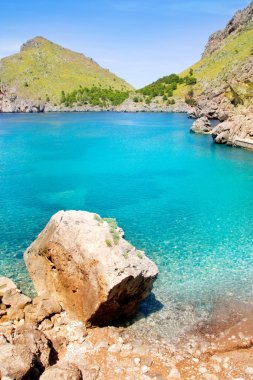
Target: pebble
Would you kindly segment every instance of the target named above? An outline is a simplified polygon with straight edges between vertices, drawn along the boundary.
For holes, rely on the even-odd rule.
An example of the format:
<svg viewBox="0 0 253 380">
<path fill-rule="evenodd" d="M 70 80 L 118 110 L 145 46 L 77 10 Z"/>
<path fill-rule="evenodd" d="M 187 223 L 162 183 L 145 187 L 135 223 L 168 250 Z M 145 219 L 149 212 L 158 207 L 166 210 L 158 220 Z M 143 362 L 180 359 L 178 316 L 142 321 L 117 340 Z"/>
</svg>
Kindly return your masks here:
<svg viewBox="0 0 253 380">
<path fill-rule="evenodd" d="M 216 355 L 213 355 L 211 359 L 218 362 L 219 363 L 223 362 L 222 361 L 222 358 Z"/>
<path fill-rule="evenodd" d="M 173 377 L 177 379 L 180 379 L 181 377 L 180 373 L 176 367 L 172 368 L 169 374 L 169 377 L 172 377 L 173 379 Z"/>
<path fill-rule="evenodd" d="M 107 341 L 101 341 L 97 343 L 94 348 L 98 350 L 101 349 L 105 348 L 106 349 L 107 349 L 109 345 Z"/>
<path fill-rule="evenodd" d="M 221 367 L 217 364 L 213 364 L 212 366 L 215 372 L 219 373 L 221 371 Z"/>
<path fill-rule="evenodd" d="M 139 365 L 140 363 L 140 358 L 137 358 L 137 357 L 133 359 L 135 365 Z"/>
<path fill-rule="evenodd" d="M 199 367 L 198 372 L 202 374 L 203 374 L 207 372 L 207 369 L 204 367 Z"/>
<path fill-rule="evenodd" d="M 216 375 L 212 374 L 205 374 L 204 377 L 205 380 L 219 380 L 219 379 Z"/>
<path fill-rule="evenodd" d="M 253 367 L 248 367 L 245 369 L 245 373 L 251 375 L 253 375 Z"/>
<path fill-rule="evenodd" d="M 108 352 L 118 353 L 120 352 L 122 347 L 122 343 L 116 343 L 118 344 L 114 344 L 109 347 Z"/>
<path fill-rule="evenodd" d="M 151 368 L 145 365 L 144 364 L 141 368 L 141 372 L 144 373 L 150 372 L 149 371 L 150 369 Z"/>
</svg>

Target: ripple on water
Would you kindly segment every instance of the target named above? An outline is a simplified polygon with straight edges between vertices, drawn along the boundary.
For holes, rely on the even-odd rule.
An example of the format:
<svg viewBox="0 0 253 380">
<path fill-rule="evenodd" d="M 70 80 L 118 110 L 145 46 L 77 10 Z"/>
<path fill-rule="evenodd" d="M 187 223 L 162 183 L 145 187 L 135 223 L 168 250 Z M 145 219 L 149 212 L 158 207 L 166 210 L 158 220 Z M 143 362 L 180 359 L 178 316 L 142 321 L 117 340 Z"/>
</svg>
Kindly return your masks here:
<svg viewBox="0 0 253 380">
<path fill-rule="evenodd" d="M 124 229 L 128 240 L 148 254 L 158 265 L 160 274 L 151 297 L 143 303 L 132 327 L 141 330 L 152 331 L 170 339 L 209 320 L 217 305 L 233 303 L 239 301 L 252 303 L 253 253 L 251 237 L 253 230 L 253 155 L 246 151 L 213 145 L 208 136 L 194 136 L 188 132 L 191 122 L 185 115 L 161 114 L 143 114 L 85 113 L 81 114 L 23 115 L 0 115 L 0 273 L 11 277 L 28 293 L 33 291 L 22 258 L 23 252 L 44 226 L 53 213 L 61 209 L 82 209 L 96 212 L 106 217 L 115 217 Z"/>
</svg>

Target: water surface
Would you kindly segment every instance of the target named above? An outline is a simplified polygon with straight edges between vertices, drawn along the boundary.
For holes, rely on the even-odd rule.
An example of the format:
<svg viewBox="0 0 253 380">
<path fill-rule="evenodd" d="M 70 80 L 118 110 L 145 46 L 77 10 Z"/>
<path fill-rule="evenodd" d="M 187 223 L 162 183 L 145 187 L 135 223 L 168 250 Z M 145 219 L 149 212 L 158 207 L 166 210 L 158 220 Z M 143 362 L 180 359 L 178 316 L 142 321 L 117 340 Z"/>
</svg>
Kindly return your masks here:
<svg viewBox="0 0 253 380">
<path fill-rule="evenodd" d="M 153 297 L 142 306 L 142 313 L 153 311 L 147 322 L 154 326 L 162 325 L 163 333 L 170 335 L 208 317 L 217 304 L 228 302 L 251 302 L 253 298 L 253 252 L 252 243 L 253 221 L 253 154 L 247 151 L 214 145 L 209 137 L 190 134 L 189 129 L 192 121 L 182 114 L 139 114 L 97 113 L 59 114 L 0 114 L 0 273 L 11 277 L 23 287 L 27 288 L 28 280 L 22 258 L 24 250 L 44 226 L 52 214 L 61 209 L 81 209 L 96 212 L 105 217 L 115 217 L 126 234 L 126 238 L 139 248 L 144 250 L 158 264 L 160 275 L 154 289 L 155 301 Z"/>
</svg>

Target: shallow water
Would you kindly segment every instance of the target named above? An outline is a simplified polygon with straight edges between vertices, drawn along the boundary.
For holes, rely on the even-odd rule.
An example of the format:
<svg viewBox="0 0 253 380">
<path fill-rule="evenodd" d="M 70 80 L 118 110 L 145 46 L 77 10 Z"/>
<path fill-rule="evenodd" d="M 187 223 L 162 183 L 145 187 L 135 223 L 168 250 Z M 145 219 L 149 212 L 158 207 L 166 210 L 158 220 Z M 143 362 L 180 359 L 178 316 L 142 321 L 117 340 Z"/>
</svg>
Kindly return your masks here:
<svg viewBox="0 0 253 380">
<path fill-rule="evenodd" d="M 57 114 L 0 114 L 0 273 L 12 277 L 24 289 L 28 289 L 30 285 L 22 258 L 24 250 L 44 226 L 52 214 L 61 209 L 82 209 L 96 212 L 105 217 L 115 217 L 126 234 L 126 238 L 139 248 L 144 250 L 158 265 L 161 274 L 154 288 L 154 295 L 141 307 L 142 315 L 150 314 L 148 319 L 143 318 L 135 326 L 149 324 L 166 336 L 170 337 L 202 320 L 208 319 L 215 308 L 222 303 L 253 302 L 253 246 L 252 242 L 253 222 L 253 154 L 247 151 L 214 145 L 209 137 L 190 134 L 189 129 L 192 121 L 182 114 L 135 114 L 101 113 Z"/>
</svg>

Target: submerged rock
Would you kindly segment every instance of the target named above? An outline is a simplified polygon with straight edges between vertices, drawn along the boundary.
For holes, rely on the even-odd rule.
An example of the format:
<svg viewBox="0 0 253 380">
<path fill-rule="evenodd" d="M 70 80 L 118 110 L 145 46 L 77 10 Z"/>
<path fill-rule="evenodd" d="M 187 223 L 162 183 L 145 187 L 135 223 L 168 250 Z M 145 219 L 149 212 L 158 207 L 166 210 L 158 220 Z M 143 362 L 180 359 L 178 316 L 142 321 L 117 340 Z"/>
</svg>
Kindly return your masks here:
<svg viewBox="0 0 253 380">
<path fill-rule="evenodd" d="M 56 299 L 69 314 L 78 319 L 96 325 L 105 325 L 120 318 L 132 315 L 136 310 L 139 303 L 150 293 L 154 281 L 159 273 L 155 264 L 123 238 L 123 231 L 118 228 L 114 220 L 101 219 L 98 215 L 82 211 L 61 211 L 53 216 L 45 228 L 27 250 L 24 256 L 27 267 L 39 296 Z"/>
</svg>

